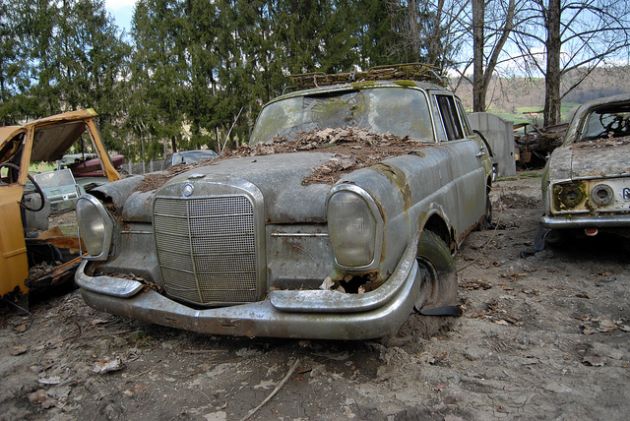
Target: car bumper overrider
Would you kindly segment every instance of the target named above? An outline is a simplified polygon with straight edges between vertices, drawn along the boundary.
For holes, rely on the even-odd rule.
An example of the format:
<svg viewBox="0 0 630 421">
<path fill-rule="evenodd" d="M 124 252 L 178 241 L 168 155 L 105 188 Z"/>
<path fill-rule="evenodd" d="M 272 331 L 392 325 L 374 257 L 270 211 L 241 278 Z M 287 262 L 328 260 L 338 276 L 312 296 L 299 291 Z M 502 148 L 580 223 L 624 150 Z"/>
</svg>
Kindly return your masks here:
<svg viewBox="0 0 630 421">
<path fill-rule="evenodd" d="M 91 306 L 99 310 L 152 323 L 208 334 L 321 339 L 367 339 L 383 337 L 395 333 L 409 316 L 412 311 L 421 280 L 416 259 L 417 242 L 413 241 L 406 249 L 395 271 L 385 283 L 375 290 L 364 294 L 348 294 L 329 290 L 270 291 L 266 299 L 262 301 L 234 306 L 208 309 L 195 309 L 174 301 L 134 280 L 105 276 L 89 276 L 85 270 L 88 262 L 84 261 L 77 270 L 75 277 L 85 301 Z"/>
</svg>

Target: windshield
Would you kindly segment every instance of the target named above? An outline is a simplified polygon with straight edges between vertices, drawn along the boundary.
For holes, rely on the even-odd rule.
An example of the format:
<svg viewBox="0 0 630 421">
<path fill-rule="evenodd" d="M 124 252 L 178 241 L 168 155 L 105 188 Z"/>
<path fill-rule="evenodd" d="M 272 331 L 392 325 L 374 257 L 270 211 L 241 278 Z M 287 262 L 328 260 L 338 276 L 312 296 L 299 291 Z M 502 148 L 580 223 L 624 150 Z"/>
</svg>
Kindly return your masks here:
<svg viewBox="0 0 630 421">
<path fill-rule="evenodd" d="M 585 120 L 580 141 L 587 141 L 601 139 L 606 139 L 630 136 L 630 104 L 624 104 L 611 107 L 602 108 L 592 111 Z"/>
<path fill-rule="evenodd" d="M 286 99 L 272 103 L 264 108 L 255 125 L 250 142 L 252 144 L 271 141 L 275 137 L 284 137 L 289 139 L 298 133 L 328 128 L 358 127 L 379 134 L 389 133 L 401 137 L 408 136 L 412 139 L 427 142 L 434 142 L 433 134 L 428 107 L 425 96 L 421 91 L 412 89 L 390 87 L 392 88 L 378 88 L 355 91 L 340 91 L 318 95 L 308 95 Z"/>
</svg>

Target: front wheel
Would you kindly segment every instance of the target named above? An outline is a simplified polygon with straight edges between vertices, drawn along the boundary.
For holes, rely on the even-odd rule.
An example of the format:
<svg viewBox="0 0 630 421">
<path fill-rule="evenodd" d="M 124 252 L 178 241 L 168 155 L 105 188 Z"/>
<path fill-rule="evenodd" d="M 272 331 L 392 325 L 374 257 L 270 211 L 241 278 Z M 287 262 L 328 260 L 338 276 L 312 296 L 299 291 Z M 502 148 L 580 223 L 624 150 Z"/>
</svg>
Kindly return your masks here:
<svg viewBox="0 0 630 421">
<path fill-rule="evenodd" d="M 479 231 L 487 230 L 492 228 L 492 223 L 493 211 L 489 191 L 486 191 L 486 197 L 485 212 L 482 218 L 479 223 Z"/>
<path fill-rule="evenodd" d="M 461 310 L 458 305 L 458 297 L 457 290 L 458 286 L 455 262 L 449 248 L 443 239 L 433 232 L 425 230 L 422 234 L 418 246 L 417 260 L 419 267 L 418 273 L 419 289 L 414 308 L 415 312 L 401 330 L 400 335 L 418 336 L 427 339 L 449 330 L 452 326 L 454 320 L 453 316 L 461 316 Z"/>
</svg>

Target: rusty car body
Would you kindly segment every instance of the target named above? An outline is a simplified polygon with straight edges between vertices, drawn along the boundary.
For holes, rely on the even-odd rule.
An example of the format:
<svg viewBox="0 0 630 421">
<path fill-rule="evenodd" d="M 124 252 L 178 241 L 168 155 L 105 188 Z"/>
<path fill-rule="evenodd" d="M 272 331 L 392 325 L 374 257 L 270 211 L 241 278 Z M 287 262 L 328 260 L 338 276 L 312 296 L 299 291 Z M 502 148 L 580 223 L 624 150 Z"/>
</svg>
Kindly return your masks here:
<svg viewBox="0 0 630 421">
<path fill-rule="evenodd" d="M 543 227 L 562 233 L 582 233 L 592 237 L 601 232 L 608 232 L 630 238 L 630 165 L 628 161 L 630 154 L 630 95 L 626 94 L 598 99 L 582 105 L 576 112 L 569 126 L 563 144 L 553 151 L 546 166 L 542 183 L 544 214 L 541 221 Z"/>
<path fill-rule="evenodd" d="M 40 215 L 47 211 L 45 195 L 33 176 L 28 173 L 32 162 L 55 162 L 87 131 L 94 147 L 103 163 L 104 171 L 110 181 L 118 180 L 119 176 L 110 161 L 94 121 L 97 114 L 92 109 L 69 112 L 40 119 L 21 125 L 0 127 L 0 168 L 2 176 L 0 180 L 0 214 L 2 221 L 0 230 L 0 298 L 13 294 L 24 297 L 33 286 L 54 284 L 70 277 L 80 261 L 79 253 L 80 247 L 78 235 L 66 236 L 58 229 L 48 229 L 48 215 Z M 29 269 L 43 262 L 47 262 L 50 270 L 37 272 L 36 277 L 29 277 Z"/>
<path fill-rule="evenodd" d="M 411 138 L 408 152 L 342 175 L 334 184 L 303 182 L 315 169 L 337 158 L 325 148 L 287 153 L 221 158 L 173 177 L 162 186 L 148 192 L 138 188 L 144 178 L 135 176 L 99 188 L 78 200 L 77 211 L 81 234 L 89 254 L 78 268 L 75 279 L 87 304 L 97 309 L 154 323 L 210 334 L 326 339 L 360 339 L 384 337 L 395 333 L 415 308 L 427 317 L 448 314 L 458 303 L 452 254 L 469 232 L 489 217 L 488 191 L 491 180 L 491 163 L 483 142 L 471 132 L 460 100 L 439 85 L 425 81 L 391 80 L 338 84 L 292 92 L 267 103 L 258 118 L 250 140 L 251 148 L 290 139 L 301 132 L 336 127 L 354 127 Z"/>
</svg>

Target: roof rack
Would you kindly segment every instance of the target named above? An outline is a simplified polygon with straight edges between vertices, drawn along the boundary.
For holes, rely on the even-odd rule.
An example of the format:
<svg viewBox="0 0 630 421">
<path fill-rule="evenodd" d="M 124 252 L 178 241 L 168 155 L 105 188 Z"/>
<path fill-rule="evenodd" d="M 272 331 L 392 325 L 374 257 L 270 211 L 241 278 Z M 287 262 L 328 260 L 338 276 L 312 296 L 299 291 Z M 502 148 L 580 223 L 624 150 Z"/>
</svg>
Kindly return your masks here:
<svg viewBox="0 0 630 421">
<path fill-rule="evenodd" d="M 327 74 L 319 72 L 308 73 L 296 75 L 290 75 L 289 78 L 297 88 L 304 89 L 343 83 L 348 83 L 366 81 L 389 80 L 402 80 L 429 81 L 443 86 L 447 86 L 447 79 L 439 74 L 439 69 L 432 65 L 420 63 L 405 63 L 407 64 L 386 65 L 373 67 L 365 71 L 347 72 L 332 74 Z"/>
</svg>

